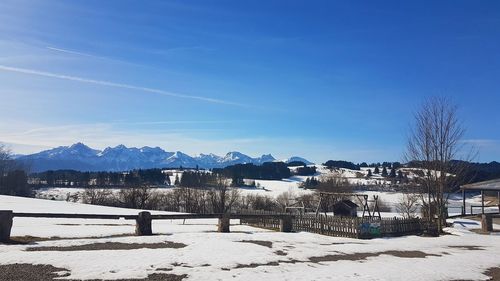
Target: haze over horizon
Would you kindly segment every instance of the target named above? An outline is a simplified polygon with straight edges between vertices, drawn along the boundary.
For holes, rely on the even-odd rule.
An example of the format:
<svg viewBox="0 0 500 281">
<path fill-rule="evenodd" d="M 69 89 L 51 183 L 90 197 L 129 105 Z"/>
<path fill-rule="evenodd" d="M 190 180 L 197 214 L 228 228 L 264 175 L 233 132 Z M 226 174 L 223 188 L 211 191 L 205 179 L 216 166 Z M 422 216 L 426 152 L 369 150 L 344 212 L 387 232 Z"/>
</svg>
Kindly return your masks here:
<svg viewBox="0 0 500 281">
<path fill-rule="evenodd" d="M 438 95 L 450 96 L 459 107 L 459 115 L 467 129 L 463 143 L 476 145 L 480 152 L 477 162 L 500 161 L 500 116 L 497 112 L 500 101 L 498 78 L 500 74 L 500 3 L 496 1 L 424 1 L 401 3 L 397 1 L 362 2 L 242 1 L 150 1 L 142 5 L 129 1 L 19 1 L 7 0 L 0 3 L 0 139 L 16 153 L 26 154 L 79 142 L 98 149 L 124 144 L 129 147 L 158 146 L 168 151 L 181 151 L 188 154 L 240 152 L 253 156 L 271 153 L 277 160 L 297 155 L 319 164 L 332 158 L 358 162 L 401 161 L 413 113 L 425 98 Z"/>
</svg>

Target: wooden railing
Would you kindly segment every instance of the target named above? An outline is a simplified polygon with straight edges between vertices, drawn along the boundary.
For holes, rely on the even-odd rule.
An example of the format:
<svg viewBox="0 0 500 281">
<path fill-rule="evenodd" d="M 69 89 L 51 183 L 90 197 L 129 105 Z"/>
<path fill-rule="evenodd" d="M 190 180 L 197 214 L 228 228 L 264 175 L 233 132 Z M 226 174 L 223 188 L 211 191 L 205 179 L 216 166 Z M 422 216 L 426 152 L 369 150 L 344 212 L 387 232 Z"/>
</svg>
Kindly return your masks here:
<svg viewBox="0 0 500 281">
<path fill-rule="evenodd" d="M 140 236 L 145 235 L 152 235 L 152 220 L 201 219 L 218 219 L 218 232 L 230 232 L 230 219 L 253 219 L 272 220 L 278 222 L 278 229 L 284 232 L 290 232 L 292 229 L 292 215 L 284 213 L 256 213 L 247 212 L 223 213 L 201 214 L 159 214 L 151 215 L 151 212 L 143 211 L 136 215 L 95 214 L 80 214 L 58 213 L 38 213 L 16 212 L 8 210 L 0 210 L 0 241 L 9 241 L 14 217 L 45 218 L 58 218 L 81 219 L 123 219 L 136 221 L 136 229 L 135 234 Z"/>
<path fill-rule="evenodd" d="M 218 219 L 218 232 L 229 232 L 230 219 L 238 219 L 243 224 L 270 229 L 279 230 L 283 232 L 302 231 L 332 236 L 355 238 L 368 238 L 417 234 L 421 233 L 423 229 L 421 220 L 417 218 L 412 219 L 394 218 L 368 218 L 346 217 L 308 214 L 302 215 L 294 215 L 287 213 L 242 210 L 230 213 L 196 214 L 151 214 L 147 212 L 141 212 L 137 215 L 91 214 L 38 213 L 30 213 L 6 211 L 0 211 L 0 241 L 5 241 L 9 239 L 14 217 L 47 218 L 68 218 L 91 219 L 124 219 L 136 221 L 136 235 L 152 235 L 151 220 L 199 219 Z"/>
<path fill-rule="evenodd" d="M 414 234 L 420 234 L 423 230 L 422 225 L 422 221 L 418 218 L 402 219 L 404 218 L 362 218 L 352 217 L 328 216 L 322 214 L 318 215 L 309 215 L 295 216 L 293 222 L 293 231 L 302 231 L 340 237 L 359 238 L 369 238 L 393 236 L 398 236 Z M 271 229 L 277 229 L 278 221 L 272 218 L 259 218 L 257 219 L 244 219 L 240 222 L 253 226 Z"/>
</svg>

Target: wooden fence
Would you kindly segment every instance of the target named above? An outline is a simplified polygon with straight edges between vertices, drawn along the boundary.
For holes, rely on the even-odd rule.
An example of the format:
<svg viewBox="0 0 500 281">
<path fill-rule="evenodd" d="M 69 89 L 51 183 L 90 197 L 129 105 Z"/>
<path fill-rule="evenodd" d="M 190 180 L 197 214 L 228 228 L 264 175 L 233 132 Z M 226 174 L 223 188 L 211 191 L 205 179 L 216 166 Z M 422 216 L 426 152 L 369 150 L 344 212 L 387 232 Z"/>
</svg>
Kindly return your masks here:
<svg viewBox="0 0 500 281">
<path fill-rule="evenodd" d="M 151 221 L 165 219 L 194 219 L 215 218 L 219 219 L 218 228 L 220 232 L 229 232 L 230 219 L 240 219 L 241 223 L 264 228 L 278 230 L 283 232 L 302 231 L 332 236 L 356 238 L 369 238 L 418 234 L 423 231 L 423 224 L 420 219 L 384 218 L 358 218 L 334 216 L 329 216 L 321 214 L 317 216 L 312 214 L 298 215 L 287 213 L 241 210 L 225 214 L 162 214 L 152 215 L 148 212 L 142 212 L 137 215 L 80 214 L 40 213 L 25 213 L 0 210 L 0 241 L 6 241 L 10 240 L 10 234 L 14 217 L 51 218 L 72 218 L 95 219 L 123 219 L 136 220 L 136 235 L 152 235 Z"/>
<path fill-rule="evenodd" d="M 69 218 L 92 219 L 124 219 L 136 221 L 136 229 L 135 234 L 141 236 L 153 234 L 152 227 L 152 220 L 197 219 L 218 219 L 218 232 L 230 232 L 230 219 L 251 220 L 262 220 L 263 223 L 267 221 L 277 222 L 272 227 L 284 232 L 292 232 L 292 227 L 293 215 L 286 213 L 260 212 L 245 212 L 198 214 L 152 214 L 146 211 L 143 211 L 136 215 L 122 215 L 100 214 L 43 213 L 36 213 L 14 212 L 11 210 L 0 210 L 0 242 L 9 242 L 14 217 L 37 218 Z"/>
<path fill-rule="evenodd" d="M 417 218 L 403 219 L 405 218 L 359 218 L 319 215 L 309 215 L 295 215 L 293 221 L 293 231 L 302 231 L 340 237 L 359 238 L 368 238 L 409 235 L 422 233 L 423 228 L 421 219 Z M 244 224 L 270 229 L 278 229 L 280 221 L 272 217 L 262 217 L 254 219 L 252 218 L 240 220 Z"/>
</svg>

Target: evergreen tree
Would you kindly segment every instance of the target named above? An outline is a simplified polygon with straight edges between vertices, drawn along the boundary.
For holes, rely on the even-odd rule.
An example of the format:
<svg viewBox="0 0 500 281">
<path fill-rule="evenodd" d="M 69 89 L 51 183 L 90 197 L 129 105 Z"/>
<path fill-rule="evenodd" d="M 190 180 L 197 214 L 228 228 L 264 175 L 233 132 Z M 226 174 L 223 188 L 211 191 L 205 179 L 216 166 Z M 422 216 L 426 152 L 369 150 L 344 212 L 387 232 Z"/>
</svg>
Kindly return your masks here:
<svg viewBox="0 0 500 281">
<path fill-rule="evenodd" d="M 180 183 L 178 174 L 176 174 L 174 184 L 176 186 L 178 186 Z"/>
<path fill-rule="evenodd" d="M 395 178 L 396 176 L 396 169 L 394 168 L 392 168 L 390 173 L 389 176 L 391 178 Z"/>
<path fill-rule="evenodd" d="M 306 180 L 303 186 L 303 187 L 307 189 L 309 187 L 310 183 L 310 178 L 306 178 Z"/>
<path fill-rule="evenodd" d="M 388 173 L 386 167 L 383 167 L 382 174 L 380 174 L 384 177 L 387 177 L 388 175 Z"/>
<path fill-rule="evenodd" d="M 376 166 L 373 173 L 375 174 L 379 174 L 380 173 L 379 168 L 380 167 Z"/>
<path fill-rule="evenodd" d="M 371 169 L 368 169 L 368 171 L 367 178 L 373 177 L 372 176 L 372 174 Z"/>
</svg>

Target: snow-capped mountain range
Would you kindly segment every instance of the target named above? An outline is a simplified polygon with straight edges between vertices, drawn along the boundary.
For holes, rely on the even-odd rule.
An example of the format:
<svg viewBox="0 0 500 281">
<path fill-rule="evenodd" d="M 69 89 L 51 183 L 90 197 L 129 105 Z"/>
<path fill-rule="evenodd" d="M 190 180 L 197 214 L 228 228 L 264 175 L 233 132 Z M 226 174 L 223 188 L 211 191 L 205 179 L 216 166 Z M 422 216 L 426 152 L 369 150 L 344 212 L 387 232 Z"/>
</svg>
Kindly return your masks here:
<svg viewBox="0 0 500 281">
<path fill-rule="evenodd" d="M 229 152 L 224 156 L 220 156 L 213 154 L 202 154 L 193 157 L 179 151 L 175 152 L 168 152 L 158 147 L 147 147 L 138 148 L 121 145 L 114 147 L 108 147 L 101 151 L 89 147 L 82 143 L 77 143 L 70 146 L 63 146 L 33 154 L 18 157 L 17 159 L 26 163 L 32 172 L 37 172 L 49 170 L 70 169 L 84 171 L 124 171 L 134 169 L 161 168 L 191 167 L 208 168 L 206 169 L 224 167 L 236 164 L 252 163 L 258 165 L 267 162 L 277 161 L 271 154 L 267 154 L 254 158 L 239 152 Z M 293 157 L 283 160 L 285 162 L 298 161 L 302 161 L 308 164 L 313 164 L 301 157 Z"/>
</svg>

